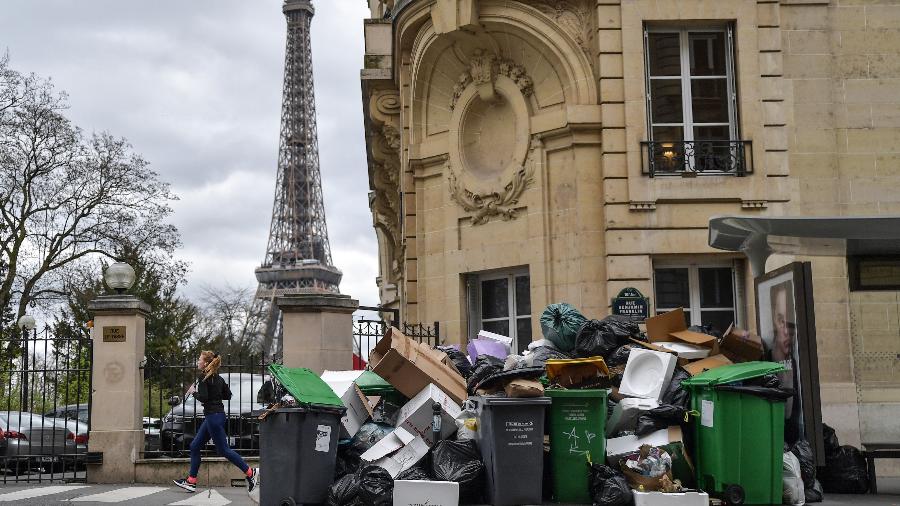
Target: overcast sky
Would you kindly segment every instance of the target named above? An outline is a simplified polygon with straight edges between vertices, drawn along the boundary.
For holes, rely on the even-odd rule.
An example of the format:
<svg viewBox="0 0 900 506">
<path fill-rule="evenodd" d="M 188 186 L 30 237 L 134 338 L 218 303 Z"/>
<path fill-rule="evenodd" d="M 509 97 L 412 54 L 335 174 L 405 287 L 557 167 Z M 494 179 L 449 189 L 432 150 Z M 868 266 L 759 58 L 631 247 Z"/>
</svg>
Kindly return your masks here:
<svg viewBox="0 0 900 506">
<path fill-rule="evenodd" d="M 286 27 L 279 0 L 4 0 L 0 20 L 0 49 L 8 49 L 13 69 L 52 78 L 56 86 L 69 94 L 70 117 L 87 132 L 105 130 L 128 139 L 179 196 L 172 221 L 180 229 L 184 244 L 178 255 L 192 264 L 186 295 L 195 296 L 203 285 L 257 286 L 252 272 L 264 257 L 275 183 Z M 359 299 L 361 304 L 377 304 L 377 245 L 367 202 L 368 189 L 359 76 L 363 58 L 363 20 L 368 14 L 364 0 L 318 0 L 312 26 L 312 40 L 321 166 L 328 226 L 334 262 L 344 273 L 341 291 Z"/>
</svg>

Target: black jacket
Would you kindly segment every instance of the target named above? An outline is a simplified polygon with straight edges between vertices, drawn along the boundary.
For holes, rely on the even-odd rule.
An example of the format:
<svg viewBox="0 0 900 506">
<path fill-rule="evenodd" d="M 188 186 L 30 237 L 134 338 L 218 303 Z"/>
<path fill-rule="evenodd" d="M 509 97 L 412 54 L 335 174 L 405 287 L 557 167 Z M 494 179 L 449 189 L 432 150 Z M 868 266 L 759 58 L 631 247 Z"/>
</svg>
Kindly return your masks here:
<svg viewBox="0 0 900 506">
<path fill-rule="evenodd" d="M 228 384 L 219 374 L 214 374 L 205 380 L 200 380 L 195 394 L 195 398 L 202 403 L 204 415 L 219 413 L 224 413 L 224 405 L 223 400 L 227 401 L 232 398 L 232 393 Z"/>
</svg>

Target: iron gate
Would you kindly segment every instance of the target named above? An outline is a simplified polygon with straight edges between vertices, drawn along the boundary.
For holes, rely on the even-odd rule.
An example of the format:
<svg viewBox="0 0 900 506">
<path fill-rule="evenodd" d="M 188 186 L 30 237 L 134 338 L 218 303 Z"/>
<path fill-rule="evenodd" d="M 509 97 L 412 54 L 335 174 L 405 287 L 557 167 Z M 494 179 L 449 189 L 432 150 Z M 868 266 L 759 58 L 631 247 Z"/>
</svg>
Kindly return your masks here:
<svg viewBox="0 0 900 506">
<path fill-rule="evenodd" d="M 379 319 L 365 318 L 356 319 L 353 323 L 353 368 L 357 370 L 365 369 L 367 365 L 369 352 L 385 334 L 389 326 L 395 326 L 408 337 L 419 342 L 423 342 L 433 346 L 440 346 L 440 322 L 436 321 L 430 326 L 419 323 L 414 324 L 399 322 L 399 310 L 390 308 L 359 306 L 359 310 L 375 312 L 379 314 Z"/>
<path fill-rule="evenodd" d="M 63 323 L 57 329 L 29 330 L 14 329 L 0 334 L 0 472 L 3 482 L 85 481 L 89 431 L 92 358 L 92 340 L 80 336 Z"/>
</svg>

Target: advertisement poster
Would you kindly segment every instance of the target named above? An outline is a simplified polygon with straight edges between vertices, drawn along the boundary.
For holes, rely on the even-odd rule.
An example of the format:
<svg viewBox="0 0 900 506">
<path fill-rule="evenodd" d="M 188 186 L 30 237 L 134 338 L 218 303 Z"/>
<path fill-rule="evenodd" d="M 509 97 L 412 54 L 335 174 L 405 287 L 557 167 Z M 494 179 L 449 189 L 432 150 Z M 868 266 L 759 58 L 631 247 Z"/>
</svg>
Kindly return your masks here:
<svg viewBox="0 0 900 506">
<path fill-rule="evenodd" d="M 757 327 L 766 349 L 766 360 L 781 363 L 787 370 L 779 375 L 782 387 L 793 389 L 796 394 L 786 402 L 784 434 L 786 443 L 792 444 L 801 439 L 809 441 L 818 459 L 823 457 L 823 444 L 821 440 L 821 410 L 819 394 L 818 365 L 815 338 L 815 322 L 813 306 L 811 272 L 810 263 L 792 263 L 756 279 Z"/>
</svg>

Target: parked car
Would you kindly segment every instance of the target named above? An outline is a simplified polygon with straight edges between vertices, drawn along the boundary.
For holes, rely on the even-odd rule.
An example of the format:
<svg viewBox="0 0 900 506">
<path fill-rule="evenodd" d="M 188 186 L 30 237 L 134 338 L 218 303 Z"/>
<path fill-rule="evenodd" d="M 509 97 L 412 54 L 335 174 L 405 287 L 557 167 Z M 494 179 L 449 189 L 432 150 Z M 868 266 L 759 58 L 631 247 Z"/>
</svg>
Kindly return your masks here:
<svg viewBox="0 0 900 506">
<path fill-rule="evenodd" d="M 145 452 L 155 452 L 159 451 L 161 446 L 160 441 L 160 431 L 162 423 L 161 418 L 143 417 L 143 426 L 145 442 Z"/>
<path fill-rule="evenodd" d="M 226 422 L 226 431 L 229 445 L 234 449 L 255 451 L 259 450 L 259 426 L 257 418 L 251 412 L 265 409 L 267 405 L 261 402 L 259 396 L 260 390 L 269 377 L 260 374 L 240 373 L 226 373 L 221 375 L 228 383 L 233 395 L 231 400 L 225 402 Z M 191 393 L 184 398 L 174 397 L 170 400 L 171 410 L 163 417 L 160 432 L 161 450 L 173 456 L 183 456 L 189 453 L 191 443 L 204 418 L 202 412 L 202 405 Z M 206 449 L 213 450 L 213 443 L 209 440 Z"/>
<path fill-rule="evenodd" d="M 49 412 L 43 414 L 44 417 L 55 418 L 74 419 L 85 424 L 89 423 L 89 405 L 86 403 L 82 403 L 78 404 L 71 404 L 63 406 L 60 406 Z"/>
<path fill-rule="evenodd" d="M 46 418 L 41 415 L 25 412 L 0 412 L 0 426 L 5 443 L 3 456 L 7 469 L 13 469 L 20 473 L 31 467 L 40 467 L 46 472 L 63 469 L 66 454 L 74 454 L 76 445 L 74 433 L 51 418 Z"/>
</svg>

